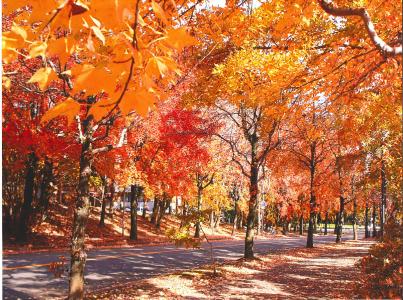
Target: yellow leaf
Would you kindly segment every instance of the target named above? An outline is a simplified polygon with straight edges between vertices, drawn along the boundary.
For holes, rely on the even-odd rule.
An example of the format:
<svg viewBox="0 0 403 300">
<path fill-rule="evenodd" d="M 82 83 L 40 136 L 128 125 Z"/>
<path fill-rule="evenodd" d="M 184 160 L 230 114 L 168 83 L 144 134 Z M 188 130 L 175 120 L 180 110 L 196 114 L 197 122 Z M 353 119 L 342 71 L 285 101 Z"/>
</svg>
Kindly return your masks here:
<svg viewBox="0 0 403 300">
<path fill-rule="evenodd" d="M 127 115 L 134 110 L 140 115 L 144 117 L 148 114 L 149 108 L 153 106 L 155 101 L 155 97 L 153 93 L 150 92 L 143 88 L 136 90 L 130 90 L 126 92 L 122 100 L 119 104 L 119 107 L 123 115 Z"/>
<path fill-rule="evenodd" d="M 68 124 L 71 124 L 75 117 L 75 116 L 79 114 L 80 110 L 80 104 L 73 99 L 72 98 L 68 98 L 68 99 L 58 104 L 54 107 L 48 110 L 44 115 L 41 120 L 41 124 L 49 121 L 59 116 L 63 116 L 67 117 Z"/>
<path fill-rule="evenodd" d="M 150 77 L 155 76 L 159 77 L 160 76 L 165 76 L 168 72 L 169 70 L 162 57 L 153 57 L 149 59 L 145 70 L 146 72 Z"/>
<path fill-rule="evenodd" d="M 96 26 L 99 28 L 101 27 L 101 22 L 97 19 L 91 16 L 90 17 Z"/>
<path fill-rule="evenodd" d="M 152 2 L 152 8 L 156 16 L 167 25 L 168 25 L 168 20 L 163 9 L 162 8 L 159 4 L 153 1 Z"/>
<path fill-rule="evenodd" d="M 29 53 L 29 57 L 34 58 L 40 56 L 43 58 L 45 57 L 45 53 L 47 48 L 47 44 L 46 42 L 42 42 L 38 41 L 31 44 Z"/>
<path fill-rule="evenodd" d="M 7 76 L 2 76 L 2 84 L 5 89 L 9 90 L 11 86 L 11 82 L 10 78 L 6 77 Z"/>
<path fill-rule="evenodd" d="M 47 68 L 41 68 L 37 70 L 29 80 L 28 83 L 38 83 L 40 89 L 43 90 L 47 87 L 48 83 L 49 75 L 51 74 L 52 70 L 50 67 L 45 67 Z"/>
<path fill-rule="evenodd" d="M 104 46 L 105 44 L 105 38 L 103 34 L 99 28 L 95 26 L 91 26 L 92 31 L 93 31 L 96 36 L 103 44 Z"/>
</svg>

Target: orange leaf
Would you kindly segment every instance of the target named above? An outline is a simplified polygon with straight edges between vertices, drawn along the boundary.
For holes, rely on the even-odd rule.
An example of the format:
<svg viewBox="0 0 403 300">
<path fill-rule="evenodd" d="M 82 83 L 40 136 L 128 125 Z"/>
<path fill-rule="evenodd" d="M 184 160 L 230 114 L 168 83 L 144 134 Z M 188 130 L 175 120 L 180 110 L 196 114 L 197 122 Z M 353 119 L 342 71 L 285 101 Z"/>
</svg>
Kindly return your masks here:
<svg viewBox="0 0 403 300">
<path fill-rule="evenodd" d="M 155 98 L 154 94 L 150 92 L 143 88 L 137 90 L 130 90 L 126 92 L 122 100 L 119 104 L 119 107 L 123 115 L 127 115 L 134 110 L 140 115 L 144 117 L 148 114 L 149 108 L 153 106 L 155 102 Z"/>
<path fill-rule="evenodd" d="M 164 11 L 161 6 L 157 3 L 153 1 L 152 2 L 152 8 L 156 16 L 167 25 L 168 25 L 168 20 Z"/>
<path fill-rule="evenodd" d="M 80 104 L 73 99 L 72 98 L 68 98 L 68 99 L 58 104 L 54 107 L 48 110 L 44 115 L 41 120 L 41 124 L 49 121 L 59 116 L 63 116 L 67 117 L 68 123 L 69 124 L 71 124 L 75 117 L 75 116 L 79 114 L 80 110 Z"/>
</svg>

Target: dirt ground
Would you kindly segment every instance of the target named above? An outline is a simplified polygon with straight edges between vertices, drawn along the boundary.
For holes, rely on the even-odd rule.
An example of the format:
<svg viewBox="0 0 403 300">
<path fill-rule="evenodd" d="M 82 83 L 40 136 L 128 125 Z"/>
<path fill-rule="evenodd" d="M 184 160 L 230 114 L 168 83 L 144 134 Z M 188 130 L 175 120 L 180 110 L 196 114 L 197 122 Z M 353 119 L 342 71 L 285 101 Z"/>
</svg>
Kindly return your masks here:
<svg viewBox="0 0 403 300">
<path fill-rule="evenodd" d="M 111 290 L 97 291 L 87 295 L 87 299 L 308 299 L 345 299 L 360 298 L 354 293 L 359 282 L 358 271 L 354 264 L 366 254 L 373 241 L 361 240 L 345 242 L 341 244 L 321 245 L 312 249 L 301 248 L 271 253 L 253 261 L 247 261 L 241 260 L 223 263 L 216 266 L 217 275 L 213 275 L 213 268 L 209 266 L 180 273 L 161 276 L 131 283 L 125 283 L 115 287 Z"/>
</svg>

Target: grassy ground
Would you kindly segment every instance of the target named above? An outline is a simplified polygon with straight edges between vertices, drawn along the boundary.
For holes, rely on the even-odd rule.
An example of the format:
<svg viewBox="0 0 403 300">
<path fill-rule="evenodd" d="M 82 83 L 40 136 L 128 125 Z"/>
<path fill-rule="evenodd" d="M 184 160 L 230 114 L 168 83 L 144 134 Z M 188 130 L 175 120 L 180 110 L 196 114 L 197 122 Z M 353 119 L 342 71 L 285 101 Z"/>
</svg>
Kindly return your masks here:
<svg viewBox="0 0 403 300">
<path fill-rule="evenodd" d="M 110 290 L 99 291 L 87 295 L 87 299 L 226 299 L 345 299 L 360 298 L 355 293 L 355 287 L 358 283 L 358 271 L 354 265 L 368 250 L 373 241 L 348 241 L 342 244 L 321 245 L 313 249 L 302 248 L 273 253 L 263 256 L 258 260 L 250 261 L 241 260 L 223 263 L 217 266 L 217 274 L 214 275 L 212 266 L 195 269 L 180 273 L 160 276 L 131 283 L 125 283 Z"/>
</svg>

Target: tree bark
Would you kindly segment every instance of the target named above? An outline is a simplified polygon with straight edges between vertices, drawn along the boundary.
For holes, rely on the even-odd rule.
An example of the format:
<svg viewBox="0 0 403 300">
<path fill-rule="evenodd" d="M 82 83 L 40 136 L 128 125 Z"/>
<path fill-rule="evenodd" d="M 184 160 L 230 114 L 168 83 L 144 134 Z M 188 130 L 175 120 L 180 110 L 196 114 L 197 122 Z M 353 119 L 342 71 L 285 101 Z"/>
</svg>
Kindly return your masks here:
<svg viewBox="0 0 403 300">
<path fill-rule="evenodd" d="M 212 232 L 214 232 L 214 212 L 215 211 L 211 210 L 210 215 L 210 227 Z"/>
<path fill-rule="evenodd" d="M 301 213 L 299 220 L 299 235 L 303 235 L 303 229 L 304 223 L 303 216 Z"/>
<path fill-rule="evenodd" d="M 245 249 L 244 254 L 244 258 L 249 259 L 254 258 L 254 253 L 253 249 L 254 243 L 254 230 L 256 215 L 256 208 L 258 192 L 258 167 L 252 158 L 251 170 L 250 177 L 250 183 L 249 194 L 250 192 L 249 208 L 246 225 Z M 252 154 L 255 153 L 254 147 L 252 143 Z"/>
<path fill-rule="evenodd" d="M 386 205 L 386 191 L 387 187 L 386 170 L 384 159 L 382 159 L 381 166 L 381 195 L 380 214 L 380 231 L 379 233 L 381 237 L 383 236 L 384 232 L 385 217 Z"/>
<path fill-rule="evenodd" d="M 202 195 L 202 190 L 198 183 L 197 200 L 197 218 L 195 226 L 195 232 L 194 237 L 196 238 L 200 238 L 200 234 L 201 228 L 200 230 L 201 223 L 200 225 L 201 213 Z"/>
<path fill-rule="evenodd" d="M 145 219 L 146 217 L 147 209 L 145 197 L 143 197 L 143 205 L 142 218 Z"/>
<path fill-rule="evenodd" d="M 47 158 L 45 158 L 44 166 L 42 172 L 42 178 L 40 188 L 39 204 L 39 208 L 40 216 L 41 220 L 45 220 L 47 216 L 47 211 L 49 206 L 50 192 L 50 186 L 53 176 L 53 164 L 51 160 Z"/>
<path fill-rule="evenodd" d="M 373 221 L 372 219 L 373 225 L 372 236 L 375 237 L 377 236 L 376 221 L 376 205 L 374 201 L 373 203 L 373 212 L 372 217 Z"/>
<path fill-rule="evenodd" d="M 160 228 L 161 222 L 164 216 L 166 211 L 169 208 L 170 204 L 170 200 L 172 200 L 165 195 L 164 194 L 162 201 L 159 202 L 159 213 L 157 217 L 156 223 L 156 227 L 159 228 Z"/>
<path fill-rule="evenodd" d="M 152 224 L 156 224 L 157 218 L 159 207 L 160 206 L 159 203 L 160 201 L 158 197 L 156 197 L 155 196 L 154 201 L 153 209 L 150 221 Z"/>
<path fill-rule="evenodd" d="M 344 220 L 344 206 L 345 200 L 343 196 L 340 196 L 340 208 L 338 216 L 338 220 L 336 228 L 336 243 L 341 243 L 342 239 L 342 232 Z"/>
<path fill-rule="evenodd" d="M 325 222 L 324 235 L 327 235 L 328 233 L 328 213 L 326 210 L 325 218 Z"/>
<path fill-rule="evenodd" d="M 238 201 L 235 200 L 234 207 L 234 217 L 233 222 L 232 231 L 231 235 L 234 235 L 235 234 L 236 226 L 237 228 L 238 218 Z"/>
<path fill-rule="evenodd" d="M 109 212 L 111 220 L 113 220 L 113 205 L 115 190 L 115 186 L 114 181 L 111 182 L 110 191 L 110 195 Z"/>
<path fill-rule="evenodd" d="M 68 298 L 71 300 L 76 299 L 83 299 L 84 295 L 84 271 L 86 262 L 85 239 L 85 231 L 89 214 L 90 201 L 89 194 L 89 183 L 93 159 L 92 138 L 92 117 L 90 116 L 85 119 L 83 123 L 84 137 L 80 157 L 80 164 L 78 190 L 78 196 L 75 203 L 73 226 L 73 230 L 71 240 L 71 254 L 70 277 Z"/>
<path fill-rule="evenodd" d="M 314 192 L 315 167 L 316 163 L 315 159 L 316 149 L 316 143 L 311 143 L 310 148 L 310 202 L 310 206 L 309 221 L 306 247 L 309 248 L 313 248 L 314 243 L 313 242 L 314 227 L 314 223 L 316 204 L 316 198 Z"/>
<path fill-rule="evenodd" d="M 369 211 L 368 200 L 366 200 L 365 203 L 365 238 L 369 238 L 370 237 L 369 220 Z"/>
<path fill-rule="evenodd" d="M 17 240 L 20 242 L 26 242 L 27 240 L 30 224 L 30 220 L 32 216 L 33 209 L 32 204 L 34 196 L 34 190 L 35 172 L 37 165 L 38 160 L 35 153 L 31 152 L 28 156 L 26 164 L 26 171 L 24 189 L 24 200 L 21 209 L 17 231 Z"/>
<path fill-rule="evenodd" d="M 100 219 L 99 226 L 103 227 L 104 225 L 105 227 L 105 223 L 106 205 L 106 199 L 105 194 L 107 186 L 107 183 L 106 178 L 104 175 L 102 178 L 103 187 L 102 185 L 102 196 L 101 194 L 102 200 Z"/>
<path fill-rule="evenodd" d="M 354 195 L 353 202 L 353 221 L 353 238 L 354 240 L 358 240 L 357 219 L 357 200 L 355 196 Z"/>
<path fill-rule="evenodd" d="M 131 219 L 130 228 L 130 240 L 136 240 L 138 239 L 137 232 L 137 215 L 138 199 L 142 191 L 141 187 L 137 185 L 131 185 L 130 202 L 130 215 Z"/>
</svg>

